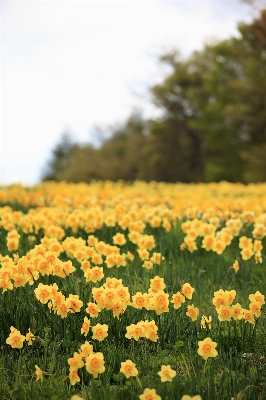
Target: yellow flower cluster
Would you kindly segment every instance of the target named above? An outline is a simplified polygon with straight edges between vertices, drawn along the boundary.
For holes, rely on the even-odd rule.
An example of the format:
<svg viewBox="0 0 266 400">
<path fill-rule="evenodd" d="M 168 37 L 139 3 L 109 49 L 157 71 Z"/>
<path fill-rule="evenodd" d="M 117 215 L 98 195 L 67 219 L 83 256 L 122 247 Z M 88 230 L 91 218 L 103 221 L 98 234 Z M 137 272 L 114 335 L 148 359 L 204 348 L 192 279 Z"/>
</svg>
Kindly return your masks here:
<svg viewBox="0 0 266 400">
<path fill-rule="evenodd" d="M 188 218 L 194 218 L 200 211 L 207 212 L 211 209 L 213 213 L 217 212 L 222 213 L 226 210 L 236 210 L 240 212 L 247 212 L 247 221 L 252 221 L 258 213 L 266 209 L 265 199 L 266 183 L 245 185 L 240 183 L 234 184 L 226 182 L 204 184 L 174 184 L 159 182 L 152 182 L 148 183 L 137 181 L 130 185 L 121 181 L 117 182 L 105 181 L 107 182 L 95 182 L 91 184 L 80 183 L 78 184 L 47 182 L 39 184 L 33 187 L 24 187 L 20 184 L 0 188 L 0 203 L 5 204 L 18 203 L 25 207 L 33 206 L 65 209 L 69 208 L 76 209 L 82 206 L 99 209 L 104 206 L 114 206 L 118 215 L 126 208 L 128 202 L 133 198 L 138 206 L 149 205 L 155 207 L 169 205 L 175 210 L 175 215 L 185 211 Z M 156 211 L 149 215 L 158 216 Z"/>
<path fill-rule="evenodd" d="M 105 368 L 102 353 L 93 353 L 93 347 L 86 342 L 85 344 L 81 346 L 82 350 L 80 349 L 79 353 L 75 352 L 73 357 L 68 359 L 68 363 L 70 367 L 69 377 L 71 385 L 74 385 L 81 380 L 80 379 L 78 373 L 78 369 L 80 369 L 85 365 L 87 371 L 93 374 L 94 378 L 97 378 L 99 373 L 104 372 Z M 127 379 L 131 377 L 135 377 L 139 374 L 135 364 L 129 358 L 125 362 L 121 362 L 120 372 L 124 374 Z M 161 382 L 171 382 L 176 375 L 176 371 L 171 369 L 170 365 L 162 365 L 161 369 L 158 373 L 161 379 Z M 139 399 L 143 400 L 161 400 L 161 397 L 157 394 L 155 389 L 146 388 L 143 393 L 139 397 Z M 75 395 L 71 397 L 71 400 L 82 399 L 81 397 Z M 84 349 L 87 351 L 84 353 Z M 36 367 L 36 369 L 40 367 Z"/>
<path fill-rule="evenodd" d="M 219 321 L 229 321 L 232 319 L 237 320 L 244 319 L 245 323 L 255 324 L 254 317 L 259 317 L 261 313 L 261 308 L 263 304 L 265 304 L 264 296 L 258 291 L 254 294 L 249 295 L 250 304 L 249 305 L 249 309 L 245 309 L 238 303 L 232 304 L 236 296 L 236 290 L 227 291 L 221 290 L 214 292 L 214 297 L 212 303 L 215 305 Z"/>
<path fill-rule="evenodd" d="M 19 245 L 19 240 L 20 236 L 16 229 L 12 229 L 14 230 L 9 231 L 7 235 L 7 247 L 9 251 L 13 251 L 18 249 Z"/>
<path fill-rule="evenodd" d="M 79 229 L 85 230 L 88 234 L 100 229 L 105 225 L 109 227 L 119 226 L 123 231 L 127 229 L 132 232 L 142 233 L 148 223 L 151 227 L 156 228 L 162 227 L 169 232 L 172 225 L 172 216 L 169 208 L 162 199 L 146 198 L 136 198 L 134 187 L 129 196 L 125 193 L 118 200 L 115 191 L 117 189 L 115 185 L 102 193 L 97 188 L 94 194 L 90 193 L 90 185 L 85 185 L 81 195 L 74 202 L 70 198 L 71 194 L 64 191 L 65 198 L 54 193 L 54 198 L 51 202 L 51 197 L 48 193 L 45 201 L 49 206 L 45 208 L 42 204 L 38 204 L 38 209 L 31 208 L 27 215 L 20 212 L 13 212 L 10 206 L 6 206 L 0 209 L 0 224 L 5 230 L 20 229 L 27 234 L 37 233 L 44 228 L 45 236 L 51 238 L 56 238 L 61 241 L 65 234 L 65 229 L 71 228 L 74 233 L 77 233 Z M 113 237 L 114 244 L 122 246 L 127 242 L 122 232 Z M 55 192 L 60 190 L 60 185 L 54 186 Z M 132 207 L 131 201 L 134 201 L 134 210 Z M 125 184 L 124 193 L 128 189 Z M 21 204 L 22 199 L 16 199 Z M 68 187 L 72 185 L 65 185 L 64 189 Z M 75 193 L 79 189 L 75 187 Z M 96 199 L 95 195 L 101 196 Z M 0 201 L 1 199 L 1 189 L 0 191 Z M 161 207 L 156 207 L 158 203 Z M 37 191 L 34 195 L 38 196 Z M 44 202 L 39 200 L 40 203 Z"/>
<path fill-rule="evenodd" d="M 34 290 L 36 298 L 43 304 L 47 304 L 48 302 L 48 307 L 54 311 L 57 315 L 61 316 L 62 319 L 67 317 L 68 313 L 80 312 L 81 307 L 83 306 L 83 302 L 80 300 L 78 295 L 71 294 L 66 298 L 58 289 L 57 284 L 49 285 L 45 285 L 40 283 L 36 289 Z"/>
<path fill-rule="evenodd" d="M 6 343 L 10 345 L 12 348 L 16 348 L 20 349 L 23 347 L 24 341 L 28 342 L 28 345 L 32 345 L 32 341 L 33 339 L 34 341 L 35 337 L 30 330 L 30 327 L 28 330 L 28 334 L 27 332 L 26 336 L 22 335 L 19 330 L 11 326 L 10 329 L 10 333 L 8 338 L 6 339 Z"/>
<path fill-rule="evenodd" d="M 158 338 L 157 334 L 158 328 L 156 325 L 154 320 L 150 321 L 146 320 L 144 321 L 140 321 L 136 324 L 130 324 L 132 325 L 126 327 L 127 332 L 124 336 L 129 339 L 133 338 L 137 341 L 141 338 L 146 338 L 154 342 L 156 342 Z"/>
<path fill-rule="evenodd" d="M 182 303 L 184 303 L 186 297 L 188 300 L 192 300 L 192 297 L 195 290 L 189 283 L 184 283 L 181 289 L 182 294 L 178 291 L 177 293 L 173 294 L 171 302 L 172 303 L 174 304 L 174 308 L 177 309 L 181 307 Z M 196 321 L 198 317 L 199 313 L 199 309 L 192 304 L 187 306 L 187 310 L 186 314 L 192 321 Z"/>
<path fill-rule="evenodd" d="M 99 241 L 94 235 L 89 235 L 87 242 L 89 243 L 87 247 L 85 240 L 81 238 L 68 237 L 62 242 L 62 246 L 68 257 L 77 259 L 81 263 L 81 267 L 84 272 L 84 276 L 87 282 L 97 282 L 103 278 L 103 269 L 96 268 L 95 266 L 105 264 L 109 268 L 125 266 L 127 265 L 127 260 L 134 261 L 134 256 L 131 252 L 123 253 L 121 255 L 119 246 L 107 244 L 103 241 Z M 155 238 L 151 235 L 140 235 L 138 231 L 133 231 L 128 234 L 129 238 L 132 233 L 138 235 L 138 241 L 134 244 L 138 243 L 139 248 L 137 250 L 139 256 L 144 262 L 143 266 L 147 269 L 151 269 L 154 263 L 159 264 L 163 258 L 160 253 L 154 252 L 150 255 L 148 249 L 151 249 L 155 247 Z M 124 244 L 126 239 L 124 234 L 118 233 L 113 237 L 115 238 L 114 243 L 118 244 L 118 237 L 121 243 L 122 237 Z M 89 268 L 94 265 L 94 268 Z"/>
<path fill-rule="evenodd" d="M 158 276 L 153 277 L 155 278 L 150 279 L 150 288 L 148 289 L 148 293 L 144 293 L 138 292 L 132 296 L 131 306 L 138 309 L 142 309 L 144 306 L 148 310 L 153 310 L 159 315 L 165 312 L 169 311 L 168 305 L 169 307 L 169 294 L 166 294 L 163 290 L 166 286 L 163 279 Z"/>
<path fill-rule="evenodd" d="M 97 317 L 99 313 L 103 309 L 112 310 L 113 316 L 119 319 L 126 309 L 130 302 L 130 294 L 128 288 L 122 284 L 122 279 L 110 278 L 108 277 L 102 287 L 96 288 L 92 288 L 92 292 L 93 298 L 96 303 L 89 302 L 87 305 L 86 312 L 93 318 Z"/>
<path fill-rule="evenodd" d="M 43 238 L 41 244 L 37 245 L 24 256 L 20 258 L 15 255 L 13 259 L 8 256 L 1 257 L 2 264 L 0 270 L 0 286 L 4 292 L 8 290 L 11 290 L 15 287 L 21 287 L 26 285 L 27 283 L 31 285 L 40 277 L 38 276 L 52 275 L 64 278 L 75 271 L 76 269 L 70 260 L 65 262 L 58 258 L 59 254 L 63 251 L 62 247 L 58 241 L 53 239 Z"/>
<path fill-rule="evenodd" d="M 160 264 L 163 259 L 161 253 L 153 252 L 156 244 L 154 236 L 142 233 L 148 224 L 154 229 L 163 228 L 168 232 L 178 219 L 185 219 L 181 226 L 185 236 L 180 248 L 193 252 L 197 250 L 199 245 L 207 251 L 213 251 L 220 256 L 231 243 L 234 237 L 241 235 L 241 229 L 247 226 L 252 226 L 252 238 L 240 237 L 240 254 L 244 262 L 254 256 L 255 263 L 262 263 L 263 259 L 261 241 L 266 235 L 266 203 L 262 201 L 264 185 L 233 185 L 226 183 L 203 185 L 178 185 L 136 182 L 132 186 L 122 183 L 100 182 L 89 185 L 51 184 L 43 184 L 31 190 L 26 190 L 19 185 L 0 190 L 0 198 L 7 199 L 25 204 L 39 206 L 29 210 L 27 214 L 12 210 L 11 206 L 0 207 L 0 225 L 7 233 L 7 245 L 9 251 L 17 251 L 19 241 L 19 232 L 27 233 L 30 244 L 34 239 L 33 233 L 37 234 L 42 229 L 45 235 L 41 242 L 47 251 L 55 252 L 57 256 L 64 250 L 69 258 L 74 258 L 81 263 L 89 260 L 95 270 L 87 271 L 86 281 L 94 283 L 103 278 L 104 270 L 100 270 L 105 264 L 108 268 L 126 266 L 128 260 L 132 261 L 135 257 L 131 252 L 119 253 L 128 240 L 136 245 L 136 253 L 142 261 L 145 269 L 152 269 L 154 264 Z M 104 226 L 120 228 L 125 232 L 117 232 L 113 237 L 113 246 L 97 239 L 91 234 Z M 83 238 L 65 237 L 65 230 L 70 228 L 75 233 L 82 229 L 89 234 L 88 246 Z M 62 277 L 66 276 L 61 264 L 57 263 L 57 272 L 50 268 L 44 269 L 42 274 L 57 274 Z M 32 278 L 23 277 L 18 280 L 19 287 L 38 278 L 33 274 Z M 13 288 L 13 283 L 5 280 L 1 282 L 4 291 Z M 33 251 L 38 251 L 38 246 Z"/>
<path fill-rule="evenodd" d="M 121 279 L 111 278 L 107 278 L 103 286 L 96 288 L 92 288 L 92 293 L 95 303 L 91 302 L 87 303 L 86 311 L 90 316 L 92 318 L 96 318 L 103 309 L 112 310 L 113 316 L 119 319 L 129 305 L 137 309 L 145 308 L 148 310 L 154 310 L 158 316 L 159 315 L 165 312 L 169 312 L 169 294 L 165 293 L 163 290 L 166 286 L 163 278 L 156 276 L 150 279 L 150 286 L 147 293 L 138 292 L 134 295 L 132 295 L 132 299 L 130 302 L 130 294 L 128 288 L 123 285 Z M 171 302 L 174 304 L 174 308 L 178 309 L 185 300 L 185 296 L 189 299 L 192 299 L 192 295 L 195 289 L 191 287 L 189 283 L 185 283 L 181 289 L 184 296 L 179 292 L 173 294 Z M 188 316 L 194 320 L 196 319 L 200 311 L 192 305 L 193 306 L 188 306 Z"/>
<path fill-rule="evenodd" d="M 75 352 L 73 356 L 67 360 L 70 368 L 69 377 L 71 385 L 75 385 L 78 382 L 80 382 L 80 378 L 78 374 L 78 370 L 85 366 L 86 370 L 91 374 L 92 374 L 94 378 L 97 378 L 99 374 L 105 372 L 104 358 L 103 354 L 100 352 L 93 353 L 93 347 L 90 343 L 86 341 L 85 343 L 80 346 L 79 352 Z"/>
<path fill-rule="evenodd" d="M 254 256 L 255 262 L 258 263 L 262 263 L 262 259 L 261 252 L 263 248 L 263 246 L 261 242 L 261 240 L 255 239 L 252 243 L 252 239 L 245 236 L 243 236 L 239 238 L 239 247 L 241 250 L 240 254 L 241 254 L 243 260 L 247 260 Z"/>
<path fill-rule="evenodd" d="M 220 256 L 231 243 L 234 237 L 238 237 L 245 222 L 246 223 L 251 223 L 250 221 L 249 214 L 253 215 L 251 211 L 245 211 L 240 216 L 240 218 L 228 218 L 225 223 L 225 226 L 219 230 L 219 228 L 224 222 L 224 215 L 213 217 L 210 218 L 206 213 L 200 215 L 202 219 L 198 218 L 189 219 L 181 224 L 181 228 L 185 234 L 184 241 L 179 248 L 182 250 L 186 249 L 192 253 L 198 249 L 197 238 L 202 238 L 201 243 L 201 247 L 207 251 L 213 251 Z M 240 254 L 241 254 L 243 260 L 247 260 L 254 256 L 255 262 L 258 263 L 262 263 L 262 257 L 261 252 L 263 248 L 261 241 L 266 235 L 266 214 L 262 214 L 257 218 L 253 217 L 254 228 L 252 232 L 253 238 L 248 238 L 245 236 L 239 237 L 239 247 L 241 250 Z M 254 242 L 251 241 L 255 238 Z"/>
</svg>

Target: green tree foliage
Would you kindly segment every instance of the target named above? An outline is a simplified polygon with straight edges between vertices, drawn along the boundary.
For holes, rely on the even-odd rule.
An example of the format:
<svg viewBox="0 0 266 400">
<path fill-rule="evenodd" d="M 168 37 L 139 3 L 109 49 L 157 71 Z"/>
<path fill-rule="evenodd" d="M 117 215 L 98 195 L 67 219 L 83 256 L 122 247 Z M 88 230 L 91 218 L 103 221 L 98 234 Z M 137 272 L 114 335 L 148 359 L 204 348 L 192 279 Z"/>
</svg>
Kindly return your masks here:
<svg viewBox="0 0 266 400">
<path fill-rule="evenodd" d="M 59 180 L 58 177 L 67 167 L 68 162 L 68 158 L 73 149 L 76 145 L 74 142 L 70 133 L 66 131 L 61 137 L 60 141 L 56 145 L 54 149 L 52 150 L 52 154 L 50 159 L 47 164 L 42 175 L 42 181 L 53 180 Z"/>
<path fill-rule="evenodd" d="M 74 143 L 69 147 L 64 135 L 62 139 L 53 152 L 53 156 L 49 164 L 49 168 L 50 174 L 46 173 L 45 179 L 53 179 L 57 181 L 64 180 L 75 182 L 89 182 L 92 180 L 115 180 L 122 179 L 128 181 L 136 179 L 146 179 L 146 163 L 145 149 L 147 141 L 147 123 L 143 118 L 139 111 L 133 111 L 132 113 L 124 123 L 111 127 L 109 137 L 102 141 L 101 145 L 98 149 L 90 144 L 81 145 Z M 64 154 L 63 158 L 61 159 L 62 154 Z"/>
<path fill-rule="evenodd" d="M 150 131 L 156 142 L 169 143 L 169 150 L 174 151 L 172 142 L 168 141 L 170 126 L 176 137 L 175 155 L 186 154 L 187 167 L 194 178 L 190 180 L 218 181 L 224 179 L 231 181 L 257 181 L 266 179 L 266 159 L 265 155 L 266 137 L 265 133 L 266 121 L 266 58 L 265 54 L 266 32 L 266 10 L 251 25 L 243 24 L 239 26 L 240 37 L 230 39 L 214 44 L 206 45 L 203 51 L 194 53 L 187 62 L 181 61 L 176 53 L 165 55 L 160 59 L 172 66 L 172 71 L 161 84 L 157 85 L 152 88 L 155 103 L 164 110 L 163 118 L 160 122 L 160 136 L 155 128 Z M 188 147 L 190 151 L 186 152 L 186 143 L 190 140 Z M 178 167 L 184 166 L 181 159 Z M 191 132 L 194 132 L 193 140 L 191 140 Z M 196 155 L 196 160 L 193 165 L 192 161 Z"/>
<path fill-rule="evenodd" d="M 161 56 L 161 62 L 170 65 L 170 71 L 163 81 L 150 89 L 154 104 L 161 109 L 161 117 L 146 122 L 139 111 L 133 112 L 124 123 L 112 127 L 110 135 L 103 140 L 99 148 L 88 145 L 78 145 L 63 138 L 54 150 L 45 179 L 66 180 L 75 182 L 82 181 L 88 182 L 93 179 L 128 180 L 140 179 L 173 182 L 221 181 L 219 180 L 254 182 L 266 180 L 266 9 L 250 24 L 239 24 L 239 37 L 233 37 L 226 40 L 207 44 L 202 51 L 194 52 L 188 60 L 182 60 L 178 53 L 174 52 Z"/>
<path fill-rule="evenodd" d="M 150 136 L 151 150 L 150 161 L 155 168 L 155 175 L 152 179 L 171 181 L 181 181 L 185 182 L 192 181 L 203 180 L 204 165 L 203 158 L 202 139 L 200 133 L 192 127 L 189 122 L 198 119 L 199 107 L 191 96 L 191 89 L 196 89 L 202 86 L 202 76 L 201 71 L 189 69 L 192 65 L 190 60 L 187 62 L 182 62 L 179 58 L 177 53 L 173 53 L 161 56 L 161 61 L 169 64 L 172 68 L 172 73 L 169 74 L 162 83 L 151 88 L 154 103 L 163 110 L 163 117 L 151 122 Z"/>
<path fill-rule="evenodd" d="M 134 111 L 130 117 L 122 124 L 115 126 L 111 129 L 111 137 L 105 141 L 99 151 L 100 156 L 102 160 L 102 179 L 109 179 L 114 180 L 121 179 L 126 180 L 145 179 L 145 167 L 146 163 L 145 154 L 145 148 L 147 141 L 147 134 L 146 136 L 147 124 L 139 111 Z"/>
<path fill-rule="evenodd" d="M 242 155 L 247 167 L 244 174 L 244 180 L 249 181 L 266 180 L 266 90 L 266 9 L 261 13 L 261 17 L 255 20 L 254 24 L 250 26 L 241 25 L 241 32 L 247 39 L 243 46 L 246 51 L 246 58 L 243 54 L 243 61 L 247 78 L 246 81 L 246 86 L 242 92 L 242 97 L 243 101 L 247 106 L 247 111 L 243 116 L 244 132 L 247 136 L 247 142 L 249 146 L 244 149 Z"/>
</svg>

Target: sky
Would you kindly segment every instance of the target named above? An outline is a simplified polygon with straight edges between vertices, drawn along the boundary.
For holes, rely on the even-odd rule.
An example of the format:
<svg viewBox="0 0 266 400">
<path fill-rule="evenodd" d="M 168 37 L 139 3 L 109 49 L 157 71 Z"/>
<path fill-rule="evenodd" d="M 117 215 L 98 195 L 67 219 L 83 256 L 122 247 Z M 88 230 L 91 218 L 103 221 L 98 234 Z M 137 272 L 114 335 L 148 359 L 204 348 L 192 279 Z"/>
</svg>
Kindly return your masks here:
<svg viewBox="0 0 266 400">
<path fill-rule="evenodd" d="M 159 55 L 175 49 L 179 50 L 182 57 L 188 57 L 193 51 L 202 49 L 205 43 L 213 39 L 221 40 L 233 36 L 237 36 L 237 23 L 241 21 L 251 22 L 253 17 L 251 7 L 237 0 L 124 0 L 120 1 L 62 0 L 1 0 L 1 126 L 0 149 L 0 184 L 5 185 L 19 182 L 26 185 L 32 185 L 38 182 L 54 147 L 64 132 L 69 131 L 78 142 L 94 142 L 95 127 L 103 128 L 123 121 L 129 116 L 133 108 L 142 108 L 144 117 L 153 117 L 158 112 L 151 102 L 149 91 L 149 87 L 162 80 L 166 72 L 158 60 Z"/>
</svg>

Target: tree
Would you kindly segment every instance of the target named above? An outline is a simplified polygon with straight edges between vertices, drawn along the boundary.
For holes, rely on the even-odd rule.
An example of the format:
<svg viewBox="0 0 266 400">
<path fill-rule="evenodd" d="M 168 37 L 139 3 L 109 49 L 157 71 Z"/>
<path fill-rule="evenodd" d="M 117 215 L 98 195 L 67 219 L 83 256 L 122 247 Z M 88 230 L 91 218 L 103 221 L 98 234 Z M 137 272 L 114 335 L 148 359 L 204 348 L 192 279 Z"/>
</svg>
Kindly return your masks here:
<svg viewBox="0 0 266 400">
<path fill-rule="evenodd" d="M 242 2 L 247 4 L 251 6 L 253 10 L 254 10 L 259 13 L 265 9 L 266 9 L 266 0 L 241 0 Z"/>
<path fill-rule="evenodd" d="M 176 163 L 170 180 L 193 180 L 218 181 L 223 179 L 231 181 L 254 181 L 266 179 L 266 162 L 260 157 L 258 163 L 257 157 L 266 144 L 265 126 L 266 122 L 266 67 L 265 60 L 266 56 L 265 47 L 266 37 L 265 10 L 251 25 L 243 24 L 239 25 L 240 38 L 233 38 L 223 41 L 206 45 L 203 51 L 194 53 L 187 61 L 181 61 L 177 53 L 166 54 L 160 59 L 172 66 L 172 71 L 162 83 L 151 88 L 155 104 L 162 108 L 163 116 L 160 121 L 154 121 L 151 130 L 151 135 L 155 144 L 154 151 L 155 159 L 158 163 L 159 169 L 167 169 L 165 162 L 170 166 L 169 160 L 176 154 Z M 180 177 L 181 170 L 185 172 L 185 176 Z"/>
<path fill-rule="evenodd" d="M 68 135 L 63 135 L 60 141 L 56 146 L 54 150 L 46 172 L 43 176 L 43 180 L 50 180 L 52 179 L 57 181 L 64 180 L 75 182 L 89 182 L 92 180 L 116 180 L 121 179 L 126 180 L 145 179 L 146 175 L 146 162 L 145 155 L 143 151 L 147 141 L 147 123 L 143 118 L 139 110 L 134 110 L 127 120 L 120 124 L 107 128 L 108 134 L 105 134 L 103 129 L 100 130 L 101 138 L 105 137 L 98 149 L 90 144 L 81 145 L 73 142 Z"/>
<path fill-rule="evenodd" d="M 73 139 L 70 133 L 67 131 L 62 134 L 59 142 L 57 143 L 55 147 L 52 151 L 52 155 L 42 175 L 42 181 L 53 180 L 61 180 L 56 176 L 67 167 L 67 160 L 70 153 L 74 145 Z"/>
<path fill-rule="evenodd" d="M 164 111 L 163 117 L 156 120 L 150 121 L 150 163 L 153 167 L 154 173 L 153 179 L 173 182 L 180 181 L 186 182 L 203 180 L 204 164 L 202 150 L 202 139 L 200 133 L 192 127 L 189 126 L 189 122 L 198 118 L 199 111 L 198 106 L 191 97 L 190 92 L 191 88 L 198 88 L 202 86 L 202 77 L 201 72 L 195 69 L 191 70 L 191 61 L 185 62 L 181 61 L 177 53 L 171 53 L 161 57 L 161 61 L 166 63 L 172 67 L 172 71 L 162 83 L 151 88 L 154 103 Z"/>
</svg>

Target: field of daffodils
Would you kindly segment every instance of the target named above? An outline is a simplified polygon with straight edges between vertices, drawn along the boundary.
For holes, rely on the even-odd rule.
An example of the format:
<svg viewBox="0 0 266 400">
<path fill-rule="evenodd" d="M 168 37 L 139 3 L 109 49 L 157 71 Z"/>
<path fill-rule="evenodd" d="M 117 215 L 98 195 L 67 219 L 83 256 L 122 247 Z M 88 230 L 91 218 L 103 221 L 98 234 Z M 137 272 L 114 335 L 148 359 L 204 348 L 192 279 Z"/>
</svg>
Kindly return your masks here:
<svg viewBox="0 0 266 400">
<path fill-rule="evenodd" d="M 172 184 L 136 181 L 130 184 L 122 182 L 94 182 L 89 185 L 47 182 L 30 187 L 15 185 L 0 187 L 0 400 L 253 400 L 266 400 L 266 251 L 266 184 L 231 184 L 226 182 L 205 184 Z"/>
</svg>

